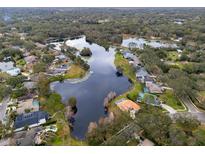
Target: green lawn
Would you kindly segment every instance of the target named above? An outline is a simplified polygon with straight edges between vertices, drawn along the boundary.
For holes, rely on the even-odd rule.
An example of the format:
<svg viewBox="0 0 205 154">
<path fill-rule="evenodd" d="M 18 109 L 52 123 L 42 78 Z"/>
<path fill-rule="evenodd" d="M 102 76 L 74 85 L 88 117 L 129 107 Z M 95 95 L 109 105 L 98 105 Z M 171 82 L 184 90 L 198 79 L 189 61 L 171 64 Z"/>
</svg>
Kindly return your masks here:
<svg viewBox="0 0 205 154">
<path fill-rule="evenodd" d="M 176 110 L 183 110 L 185 109 L 181 102 L 179 100 L 174 94 L 173 91 L 169 90 L 166 90 L 164 93 L 159 96 L 159 99 L 163 101 L 168 105 L 175 109 Z"/>
<path fill-rule="evenodd" d="M 24 66 L 26 63 L 27 62 L 23 59 L 21 59 L 17 61 L 16 64 L 16 65 L 20 66 Z"/>
<path fill-rule="evenodd" d="M 120 67 L 123 71 L 123 74 L 133 81 L 136 81 L 135 73 L 132 68 L 127 59 L 124 58 L 122 54 L 117 52 L 115 55 L 115 58 L 114 63 L 116 67 Z"/>
<path fill-rule="evenodd" d="M 86 71 L 84 69 L 77 65 L 73 65 L 75 64 L 71 65 L 71 66 L 67 73 L 64 75 L 65 79 L 82 78 L 84 75 L 85 77 Z"/>
<path fill-rule="evenodd" d="M 127 98 L 128 94 L 129 95 L 132 97 L 137 98 L 138 94 L 142 89 L 142 85 L 138 82 L 137 82 L 136 78 L 135 73 L 132 67 L 129 63 L 127 59 L 123 58 L 122 54 L 118 53 L 117 54 L 116 52 L 115 57 L 114 63 L 116 67 L 120 67 L 122 70 L 124 75 L 129 78 L 132 82 L 132 88 L 126 92 L 122 94 L 117 97 L 110 103 L 111 105 L 109 109 L 110 110 L 116 114 L 116 115 L 121 114 L 122 114 L 122 111 L 113 103 L 116 101 L 123 98 Z"/>
<path fill-rule="evenodd" d="M 68 71 L 68 72 L 62 75 L 60 75 L 49 77 L 49 81 L 51 82 L 58 81 L 62 81 L 66 79 L 75 79 L 82 78 L 86 75 L 86 71 L 82 68 L 80 66 L 76 65 L 73 64 Z"/>
<path fill-rule="evenodd" d="M 155 104 L 155 100 L 156 96 L 152 94 L 146 93 L 144 95 L 143 101 L 148 104 Z"/>
<path fill-rule="evenodd" d="M 133 68 L 129 63 L 127 59 L 125 59 L 121 53 L 116 53 L 115 55 L 115 59 L 114 63 L 116 67 L 120 67 L 122 70 L 124 75 L 130 79 L 132 81 L 133 85 L 132 89 L 124 94 L 126 95 L 124 96 L 129 95 L 133 97 L 137 97 L 139 92 L 142 90 L 142 86 L 141 83 L 139 83 L 136 79 L 136 77 L 135 72 Z"/>
<path fill-rule="evenodd" d="M 179 58 L 178 57 L 178 53 L 175 51 L 166 52 L 169 54 L 167 54 L 167 58 L 169 61 L 173 61 L 174 62 L 178 60 Z"/>
</svg>

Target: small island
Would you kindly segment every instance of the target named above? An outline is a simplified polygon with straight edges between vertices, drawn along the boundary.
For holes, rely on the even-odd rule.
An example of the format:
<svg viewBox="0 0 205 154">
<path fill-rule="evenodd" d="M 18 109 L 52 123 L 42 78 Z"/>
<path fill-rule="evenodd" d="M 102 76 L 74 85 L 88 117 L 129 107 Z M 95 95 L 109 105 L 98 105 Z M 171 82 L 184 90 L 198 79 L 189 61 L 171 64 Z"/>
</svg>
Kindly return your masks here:
<svg viewBox="0 0 205 154">
<path fill-rule="evenodd" d="M 81 56 L 89 57 L 92 56 L 92 53 L 90 49 L 88 48 L 83 48 L 83 49 L 80 53 Z"/>
</svg>

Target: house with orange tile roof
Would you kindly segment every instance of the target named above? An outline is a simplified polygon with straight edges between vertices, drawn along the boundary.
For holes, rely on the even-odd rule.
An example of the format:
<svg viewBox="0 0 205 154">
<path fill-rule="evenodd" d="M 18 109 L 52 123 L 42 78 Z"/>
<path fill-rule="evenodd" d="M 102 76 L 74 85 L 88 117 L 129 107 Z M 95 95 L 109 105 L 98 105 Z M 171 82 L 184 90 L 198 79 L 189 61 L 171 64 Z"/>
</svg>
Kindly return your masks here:
<svg viewBox="0 0 205 154">
<path fill-rule="evenodd" d="M 115 103 L 120 109 L 120 110 L 128 112 L 130 112 L 130 116 L 134 119 L 135 117 L 135 113 L 140 110 L 141 107 L 136 103 L 128 99 L 121 99 L 116 102 Z"/>
<path fill-rule="evenodd" d="M 128 112 L 129 111 L 136 111 L 140 110 L 140 106 L 136 103 L 128 99 L 122 99 L 114 103 L 121 109 L 119 110 L 126 111 Z"/>
</svg>

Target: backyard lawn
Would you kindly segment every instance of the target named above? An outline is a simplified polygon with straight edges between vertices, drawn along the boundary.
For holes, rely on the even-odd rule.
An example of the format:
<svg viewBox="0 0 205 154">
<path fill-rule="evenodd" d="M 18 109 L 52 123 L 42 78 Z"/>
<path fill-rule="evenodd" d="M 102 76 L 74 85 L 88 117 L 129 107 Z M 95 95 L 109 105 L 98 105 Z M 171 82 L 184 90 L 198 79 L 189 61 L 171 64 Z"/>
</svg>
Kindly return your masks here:
<svg viewBox="0 0 205 154">
<path fill-rule="evenodd" d="M 176 51 L 170 51 L 169 53 L 168 51 L 167 58 L 170 62 L 171 61 L 175 62 L 176 61 L 179 59 L 178 54 Z"/>
<path fill-rule="evenodd" d="M 185 109 L 181 102 L 179 100 L 174 94 L 173 91 L 169 90 L 166 90 L 164 93 L 159 96 L 159 99 L 163 101 L 168 105 L 175 109 L 176 110 L 183 110 Z"/>
<path fill-rule="evenodd" d="M 86 74 L 86 71 L 82 68 L 80 66 L 76 65 L 73 64 L 65 75 L 65 79 L 81 78 Z"/>
<path fill-rule="evenodd" d="M 124 94 L 125 97 L 128 96 L 132 99 L 134 100 L 132 101 L 136 100 L 137 97 L 139 92 L 142 90 L 142 86 L 136 79 L 136 77 L 134 69 L 129 63 L 127 59 L 125 59 L 121 53 L 116 53 L 115 56 L 115 60 L 114 62 L 116 67 L 121 68 L 123 72 L 123 76 L 124 75 L 130 79 L 133 85 L 132 89 Z"/>
</svg>

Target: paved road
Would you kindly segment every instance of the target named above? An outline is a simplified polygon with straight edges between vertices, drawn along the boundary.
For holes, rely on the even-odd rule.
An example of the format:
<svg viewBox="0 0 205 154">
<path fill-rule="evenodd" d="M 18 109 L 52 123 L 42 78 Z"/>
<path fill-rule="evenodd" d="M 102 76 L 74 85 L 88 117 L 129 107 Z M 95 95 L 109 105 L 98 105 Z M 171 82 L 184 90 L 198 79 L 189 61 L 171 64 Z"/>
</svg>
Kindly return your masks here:
<svg viewBox="0 0 205 154">
<path fill-rule="evenodd" d="M 0 106 L 0 121 L 2 121 L 4 119 L 6 112 L 7 105 L 10 99 L 9 97 L 5 98 L 4 98 L 1 103 Z"/>
<path fill-rule="evenodd" d="M 203 123 L 205 123 L 205 112 L 203 111 L 202 111 L 195 106 L 192 102 L 190 98 L 185 99 L 181 100 L 185 105 L 188 109 L 188 113 L 189 111 L 192 115 L 197 117 L 197 119 Z"/>
<path fill-rule="evenodd" d="M 201 112 L 200 111 L 195 105 L 194 106 L 190 98 L 187 98 L 180 100 L 185 104 L 188 109 L 188 112 L 193 112 L 193 113 L 197 112 Z"/>
</svg>

